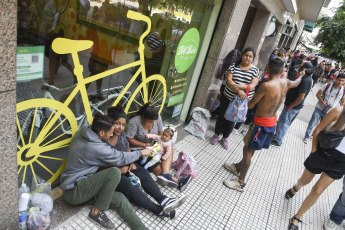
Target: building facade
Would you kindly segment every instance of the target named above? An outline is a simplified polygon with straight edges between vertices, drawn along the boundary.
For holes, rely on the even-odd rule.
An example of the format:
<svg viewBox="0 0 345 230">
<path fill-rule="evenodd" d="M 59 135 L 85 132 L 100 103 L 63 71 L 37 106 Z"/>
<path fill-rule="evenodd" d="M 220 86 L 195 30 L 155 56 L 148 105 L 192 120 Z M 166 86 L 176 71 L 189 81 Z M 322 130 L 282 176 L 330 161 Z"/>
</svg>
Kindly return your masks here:
<svg viewBox="0 0 345 230">
<path fill-rule="evenodd" d="M 203 106 L 208 88 L 222 60 L 228 52 L 235 48 L 240 50 L 248 46 L 255 48 L 257 55 L 254 63 L 260 68 L 264 68 L 273 49 L 282 47 L 294 49 L 304 26 L 304 21 L 315 21 L 323 5 L 330 3 L 323 0 L 296 1 L 292 0 L 187 0 L 169 1 L 147 0 L 68 0 L 64 1 L 22 0 L 17 1 L 9 0 L 0 3 L 1 45 L 1 82 L 0 86 L 1 104 L 0 108 L 2 137 L 0 142 L 1 156 L 1 192 L 0 204 L 8 209 L 1 211 L 0 220 L 1 228 L 15 229 L 18 223 L 17 212 L 17 189 L 19 184 L 24 183 L 31 184 L 42 179 L 51 182 L 54 186 L 58 185 L 58 178 L 64 166 L 65 150 L 73 135 L 81 125 L 87 125 L 92 119 L 92 115 L 97 112 L 105 112 L 107 107 L 120 103 L 128 114 L 135 113 L 145 102 L 149 101 L 160 109 L 163 120 L 167 123 L 176 124 L 180 121 L 186 121 L 189 113 L 194 107 Z M 91 43 L 79 41 L 88 39 Z"/>
</svg>

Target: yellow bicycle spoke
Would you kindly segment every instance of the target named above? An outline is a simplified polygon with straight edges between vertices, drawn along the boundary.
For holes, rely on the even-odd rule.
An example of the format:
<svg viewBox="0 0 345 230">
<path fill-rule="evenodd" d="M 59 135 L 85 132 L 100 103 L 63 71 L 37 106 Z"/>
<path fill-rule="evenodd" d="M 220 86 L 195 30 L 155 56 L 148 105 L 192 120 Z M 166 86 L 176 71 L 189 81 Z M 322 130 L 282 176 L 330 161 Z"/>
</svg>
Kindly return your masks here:
<svg viewBox="0 0 345 230">
<path fill-rule="evenodd" d="M 22 185 L 25 181 L 26 173 L 27 169 L 27 165 L 25 165 L 24 170 L 22 182 Z"/>
<path fill-rule="evenodd" d="M 20 151 L 21 148 L 17 143 L 17 147 Z"/>
<path fill-rule="evenodd" d="M 30 133 L 29 142 L 27 143 L 31 143 L 31 140 L 33 131 L 35 124 L 35 123 L 37 112 L 38 107 L 36 107 L 33 118 L 32 125 Z"/>
<path fill-rule="evenodd" d="M 35 179 L 36 184 L 38 184 L 35 172 L 33 167 L 31 163 L 30 165 L 34 179 Z"/>
<path fill-rule="evenodd" d="M 139 91 L 141 95 L 142 100 L 143 98 L 143 102 L 145 100 L 143 94 L 142 90 L 144 89 L 139 90 Z"/>
<path fill-rule="evenodd" d="M 162 91 L 163 87 L 162 88 L 158 94 L 157 94 L 159 87 L 160 89 L 161 83 L 160 81 L 160 85 L 157 87 L 157 91 L 156 89 L 155 92 L 153 99 L 151 100 L 154 101 L 157 96 L 158 96 L 161 91 Z"/>
<path fill-rule="evenodd" d="M 161 97 L 156 100 L 157 101 L 152 102 L 152 104 L 155 104 L 161 100 L 164 96 L 163 94 Z"/>
<path fill-rule="evenodd" d="M 39 158 L 45 158 L 54 160 L 58 160 L 62 161 L 65 159 L 52 157 L 40 155 Z"/>
<path fill-rule="evenodd" d="M 160 95 L 162 94 L 160 93 L 164 90 L 163 89 L 162 87 L 161 89 L 157 95 L 154 99 L 155 102 L 157 102 L 156 98 Z M 164 97 L 164 93 L 161 97 L 161 98 Z M 157 91 L 158 91 L 158 90 L 157 89 Z"/>
<path fill-rule="evenodd" d="M 141 106 L 144 106 L 136 100 L 134 99 L 135 102 Z"/>
<path fill-rule="evenodd" d="M 66 133 L 73 131 L 71 129 L 67 131 L 56 137 L 43 145 L 42 147 L 45 147 L 46 146 L 57 139 L 65 135 L 66 135 Z"/>
<path fill-rule="evenodd" d="M 65 118 L 65 119 L 61 121 L 57 126 L 56 124 L 56 127 L 50 131 L 47 135 L 45 135 L 44 139 L 48 137 L 49 135 L 50 137 L 50 134 L 54 132 L 59 126 L 60 128 L 60 124 L 61 126 L 66 119 L 67 121 L 67 118 Z M 66 134 L 68 132 L 67 130 Z M 64 132 L 63 134 L 65 134 Z"/>
<path fill-rule="evenodd" d="M 36 162 L 40 165 L 47 171 L 52 175 L 54 175 L 54 173 L 52 172 L 38 160 Z"/>
<path fill-rule="evenodd" d="M 22 165 L 19 169 L 17 173 L 19 176 L 19 174 L 21 170 L 24 166 Z"/>
<path fill-rule="evenodd" d="M 139 111 L 140 110 L 135 110 L 137 111 L 128 112 L 127 114 L 135 113 Z"/>
<path fill-rule="evenodd" d="M 18 128 L 21 139 L 23 146 L 25 145 L 25 144 L 22 131 L 21 128 L 18 117 L 18 115 L 16 115 L 17 126 Z"/>
<path fill-rule="evenodd" d="M 152 101 L 150 100 L 152 97 L 153 90 L 151 90 L 150 97 L 149 96 L 149 101 Z M 154 81 L 154 85 L 153 85 L 152 89 L 154 89 L 156 82 L 157 81 Z M 148 84 L 147 83 L 147 85 L 148 85 Z"/>
<path fill-rule="evenodd" d="M 68 139 L 63 140 L 59 142 L 46 146 L 40 149 L 40 152 L 46 152 L 57 149 L 65 147 L 67 147 L 71 141 L 72 138 L 68 138 Z"/>
<path fill-rule="evenodd" d="M 46 126 L 50 121 L 50 120 L 55 112 L 56 110 L 55 108 L 52 113 L 50 115 L 48 119 L 45 123 L 42 129 L 43 130 L 44 130 Z"/>
</svg>

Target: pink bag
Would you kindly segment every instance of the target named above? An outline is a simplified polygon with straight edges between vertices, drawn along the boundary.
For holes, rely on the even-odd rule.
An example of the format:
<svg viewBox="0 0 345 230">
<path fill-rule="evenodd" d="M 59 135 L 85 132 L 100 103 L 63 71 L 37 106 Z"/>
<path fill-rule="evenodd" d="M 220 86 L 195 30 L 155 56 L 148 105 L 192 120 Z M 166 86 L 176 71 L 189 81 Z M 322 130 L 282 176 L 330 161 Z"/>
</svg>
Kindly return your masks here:
<svg viewBox="0 0 345 230">
<path fill-rule="evenodd" d="M 182 151 L 179 154 L 178 158 L 176 161 L 172 162 L 172 167 L 173 167 L 177 170 L 176 177 L 180 178 L 181 177 L 186 177 L 190 175 L 192 175 L 193 179 L 195 179 L 197 175 L 196 164 L 195 160 L 193 157 Z"/>
</svg>

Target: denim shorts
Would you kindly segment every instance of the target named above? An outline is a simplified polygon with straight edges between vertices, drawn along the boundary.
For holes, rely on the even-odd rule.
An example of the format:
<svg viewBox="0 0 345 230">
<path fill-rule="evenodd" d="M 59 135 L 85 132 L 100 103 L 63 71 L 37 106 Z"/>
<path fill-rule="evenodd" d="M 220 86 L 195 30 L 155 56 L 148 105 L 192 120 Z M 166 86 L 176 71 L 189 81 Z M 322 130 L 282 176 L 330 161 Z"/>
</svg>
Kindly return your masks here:
<svg viewBox="0 0 345 230">
<path fill-rule="evenodd" d="M 341 179 L 345 173 L 345 155 L 342 153 L 334 149 L 325 151 L 319 148 L 316 152 L 310 154 L 306 160 L 305 159 L 304 165 L 307 170 L 314 174 L 320 174 L 323 172 L 327 174 L 330 177 L 335 180 Z"/>
<path fill-rule="evenodd" d="M 275 130 L 276 126 L 272 127 L 265 127 L 257 125 L 256 126 L 253 122 L 250 126 L 248 131 L 244 139 L 245 146 L 253 150 L 260 150 L 263 148 L 268 149 L 272 140 Z"/>
</svg>

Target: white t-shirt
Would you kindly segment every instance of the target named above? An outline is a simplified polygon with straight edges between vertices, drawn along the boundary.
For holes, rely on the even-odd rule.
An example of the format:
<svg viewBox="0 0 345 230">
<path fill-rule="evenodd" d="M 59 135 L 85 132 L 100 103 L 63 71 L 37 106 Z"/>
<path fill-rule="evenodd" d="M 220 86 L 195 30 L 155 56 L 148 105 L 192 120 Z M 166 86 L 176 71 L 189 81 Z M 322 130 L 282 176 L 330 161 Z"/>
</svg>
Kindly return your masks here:
<svg viewBox="0 0 345 230">
<path fill-rule="evenodd" d="M 338 89 L 334 87 L 334 83 L 331 83 L 326 92 L 325 91 L 326 88 L 329 83 L 325 84 L 321 87 L 321 90 L 323 93 L 322 97 L 324 98 L 324 101 L 328 104 L 326 105 L 332 109 L 337 106 L 339 106 L 342 99 L 345 98 L 344 91 L 344 86 L 342 86 L 339 88 Z M 316 108 L 320 109 L 321 110 L 325 109 L 321 102 L 319 100 L 317 104 L 316 103 Z"/>
</svg>

